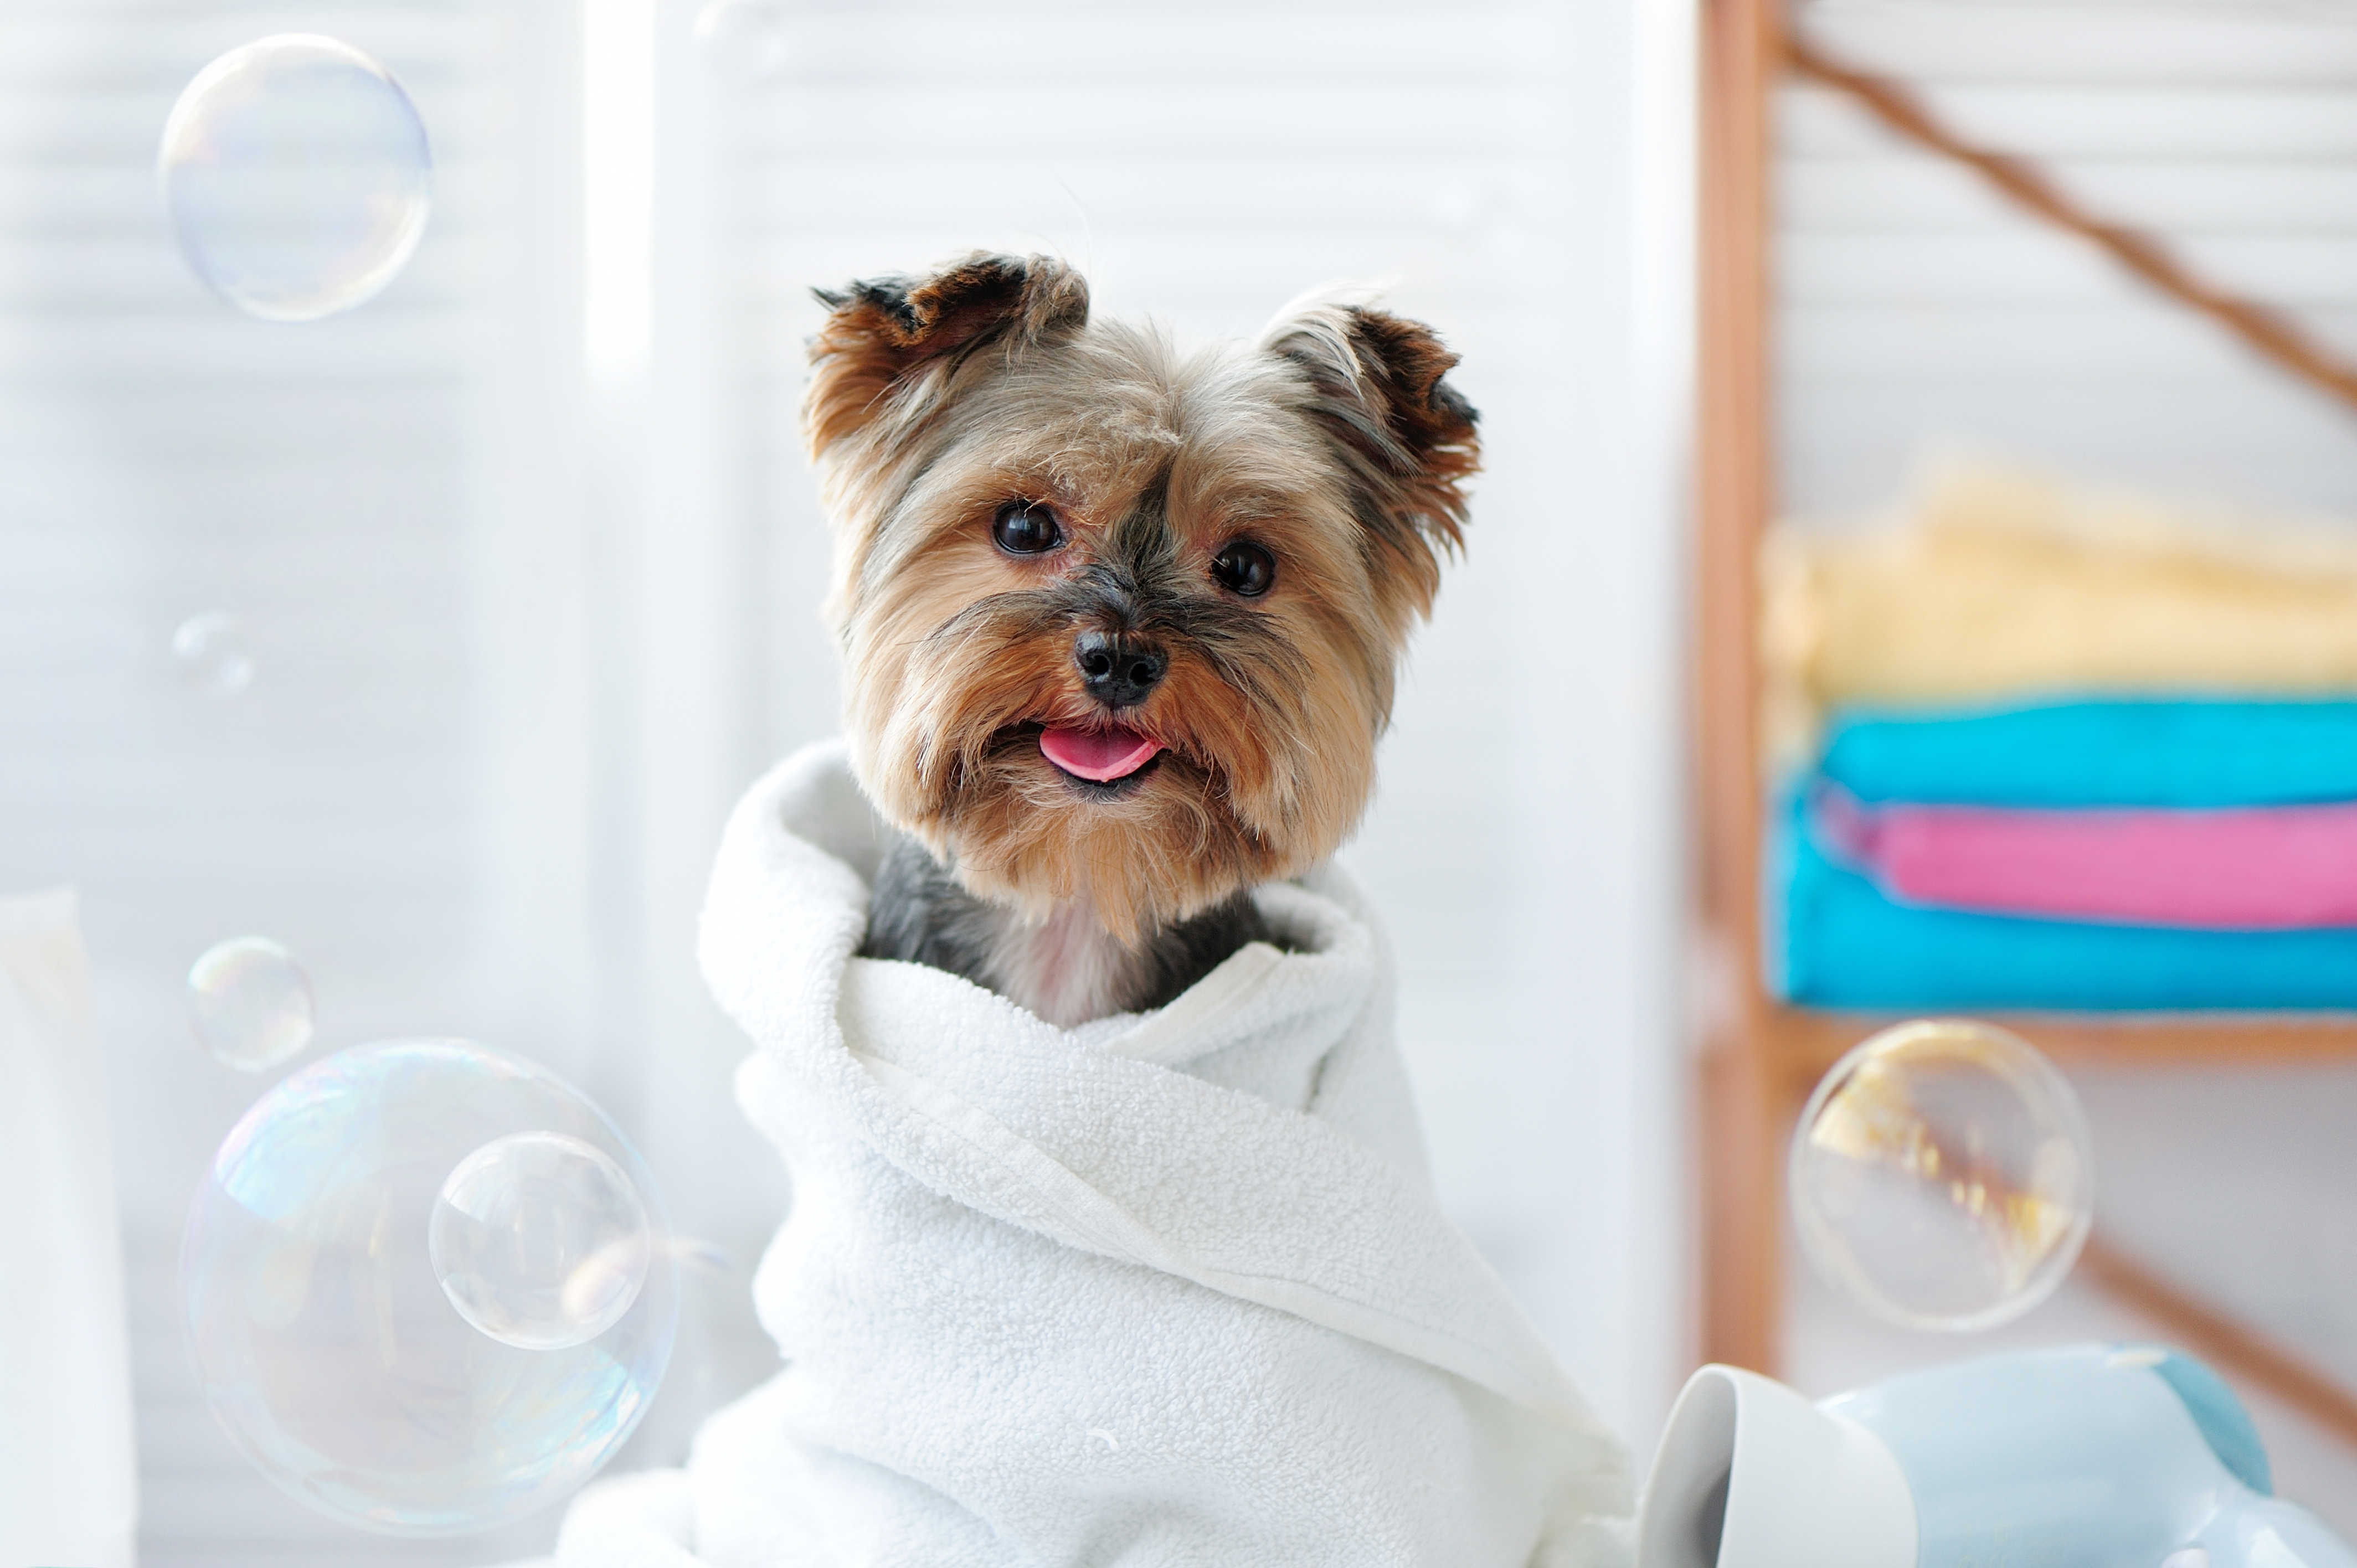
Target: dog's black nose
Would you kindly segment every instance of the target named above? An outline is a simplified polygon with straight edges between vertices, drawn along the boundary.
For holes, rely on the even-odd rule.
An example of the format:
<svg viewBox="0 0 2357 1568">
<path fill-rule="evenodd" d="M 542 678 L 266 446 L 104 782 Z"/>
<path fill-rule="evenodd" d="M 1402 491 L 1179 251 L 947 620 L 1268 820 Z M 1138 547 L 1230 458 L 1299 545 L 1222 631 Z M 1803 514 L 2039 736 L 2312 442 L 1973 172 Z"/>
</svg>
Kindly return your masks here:
<svg viewBox="0 0 2357 1568">
<path fill-rule="evenodd" d="M 1074 659 L 1088 694 L 1112 710 L 1141 703 L 1165 676 L 1168 659 L 1157 644 L 1135 634 L 1092 630 L 1082 634 L 1074 643 Z"/>
</svg>

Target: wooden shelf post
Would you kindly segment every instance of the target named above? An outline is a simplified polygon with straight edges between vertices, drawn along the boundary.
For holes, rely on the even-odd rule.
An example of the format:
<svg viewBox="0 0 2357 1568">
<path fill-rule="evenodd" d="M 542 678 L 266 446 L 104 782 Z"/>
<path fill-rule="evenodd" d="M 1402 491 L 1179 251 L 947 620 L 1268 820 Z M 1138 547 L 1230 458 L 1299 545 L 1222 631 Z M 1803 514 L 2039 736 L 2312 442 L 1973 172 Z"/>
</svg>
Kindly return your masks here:
<svg viewBox="0 0 2357 1568">
<path fill-rule="evenodd" d="M 1760 830 L 1753 679 L 1757 553 L 1772 496 L 1768 412 L 1770 96 L 1779 57 L 1772 0 L 1705 0 L 1702 20 L 1696 478 L 1697 758 L 1700 899 L 1717 1009 L 1706 1020 L 1699 1096 L 1703 1208 L 1702 1348 L 1706 1358 L 1769 1371 L 1773 1368 L 1781 1297 L 1779 1137 L 1785 1091 L 1772 1058 L 1760 963 L 1757 874 Z"/>
</svg>

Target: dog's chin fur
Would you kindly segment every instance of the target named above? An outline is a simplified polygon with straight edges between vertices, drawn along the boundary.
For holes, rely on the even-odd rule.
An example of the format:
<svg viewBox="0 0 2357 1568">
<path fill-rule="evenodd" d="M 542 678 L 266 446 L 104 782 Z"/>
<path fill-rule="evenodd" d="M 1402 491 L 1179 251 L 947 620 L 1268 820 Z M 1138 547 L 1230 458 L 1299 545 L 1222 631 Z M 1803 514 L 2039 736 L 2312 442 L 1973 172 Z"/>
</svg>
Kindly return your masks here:
<svg viewBox="0 0 2357 1568">
<path fill-rule="evenodd" d="M 1479 464 L 1473 413 L 1442 379 L 1454 360 L 1428 330 L 1338 295 L 1313 298 L 1284 313 L 1260 343 L 1182 353 L 1156 330 L 1090 321 L 1085 284 L 1060 262 L 975 255 L 923 278 L 866 283 L 820 296 L 832 312 L 814 342 L 805 424 L 837 540 L 828 615 L 845 654 L 845 714 L 855 770 L 877 809 L 909 837 L 879 880 L 868 950 L 955 968 L 1060 1024 L 1160 1003 L 1261 931 L 1246 890 L 1298 873 L 1333 853 L 1364 811 L 1400 653 L 1461 535 L 1464 481 Z M 1117 726 L 1151 737 L 1163 749 L 1129 778 L 1097 783 L 1063 771 L 1041 749 L 1043 729 Z M 1082 678 L 1074 642 L 1090 632 L 1142 639 L 1168 661 L 1157 682 L 1111 704 Z M 1055 518 L 1061 542 L 1039 553 L 1013 554 L 993 534 L 1003 510 L 1022 502 Z M 1250 597 L 1225 585 L 1213 562 L 1240 541 L 1274 557 L 1274 584 Z"/>
</svg>

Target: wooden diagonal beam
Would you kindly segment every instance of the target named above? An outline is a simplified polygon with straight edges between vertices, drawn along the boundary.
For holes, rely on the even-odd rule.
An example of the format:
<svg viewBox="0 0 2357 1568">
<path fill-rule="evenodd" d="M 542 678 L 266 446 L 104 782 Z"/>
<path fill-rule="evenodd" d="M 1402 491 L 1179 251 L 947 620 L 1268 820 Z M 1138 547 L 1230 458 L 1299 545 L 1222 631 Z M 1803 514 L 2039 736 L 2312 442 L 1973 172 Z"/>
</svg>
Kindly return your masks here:
<svg viewBox="0 0 2357 1568">
<path fill-rule="evenodd" d="M 2279 312 L 2221 289 L 2197 275 L 2154 237 L 2093 215 L 2052 183 L 2041 169 L 2028 160 L 1975 147 L 1935 117 L 1914 93 L 1901 85 L 1838 62 L 1789 31 L 1784 41 L 1786 59 L 1798 74 L 1839 91 L 1872 113 L 1884 124 L 1919 145 L 1972 167 L 2025 208 L 2099 246 L 2138 277 L 2228 328 L 2261 354 L 2357 411 L 2357 371 Z"/>
</svg>

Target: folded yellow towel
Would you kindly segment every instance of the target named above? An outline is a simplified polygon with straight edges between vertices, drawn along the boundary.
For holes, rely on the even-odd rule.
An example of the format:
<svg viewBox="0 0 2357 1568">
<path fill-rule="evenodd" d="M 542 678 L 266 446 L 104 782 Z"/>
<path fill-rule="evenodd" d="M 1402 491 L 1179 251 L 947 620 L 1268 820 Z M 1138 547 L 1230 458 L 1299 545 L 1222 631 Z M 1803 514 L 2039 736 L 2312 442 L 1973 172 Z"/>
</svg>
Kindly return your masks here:
<svg viewBox="0 0 2357 1568">
<path fill-rule="evenodd" d="M 2187 508 L 1980 463 L 1947 462 L 1928 469 L 1897 527 L 1842 532 L 1783 524 L 1770 532 L 1762 552 L 1766 745 L 1780 761 L 1804 749 L 1824 708 L 1842 703 L 1964 704 L 2095 693 L 2348 693 L 2357 691 L 2357 529 Z"/>
</svg>

